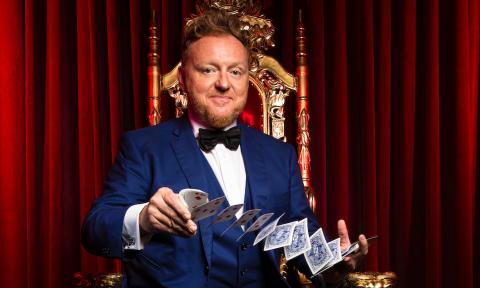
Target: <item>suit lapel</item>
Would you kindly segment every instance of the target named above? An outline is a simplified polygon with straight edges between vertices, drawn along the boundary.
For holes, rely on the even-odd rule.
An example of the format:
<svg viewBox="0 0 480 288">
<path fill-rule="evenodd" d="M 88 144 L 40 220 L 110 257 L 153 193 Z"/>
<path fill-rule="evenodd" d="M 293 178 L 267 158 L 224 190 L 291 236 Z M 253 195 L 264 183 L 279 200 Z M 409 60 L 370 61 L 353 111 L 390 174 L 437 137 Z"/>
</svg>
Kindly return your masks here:
<svg viewBox="0 0 480 288">
<path fill-rule="evenodd" d="M 189 186 L 196 189 L 207 189 L 208 185 L 208 182 L 203 173 L 199 173 L 199 164 L 202 160 L 201 157 L 203 157 L 199 149 L 193 134 L 192 129 L 188 122 L 188 118 L 181 118 L 179 122 L 178 128 L 173 132 L 174 136 L 171 144 L 180 165 L 187 179 Z"/>
<path fill-rule="evenodd" d="M 258 144 L 255 140 L 255 134 L 250 131 L 244 125 L 239 125 L 242 131 L 241 138 L 241 147 L 243 159 L 245 167 L 248 185 L 249 185 L 251 194 L 253 207 L 263 209 L 267 208 L 268 184 L 267 186 L 268 180 L 264 157 L 263 156 L 263 152 Z"/>
<path fill-rule="evenodd" d="M 188 122 L 188 118 L 185 117 L 180 119 L 178 128 L 173 132 L 174 136 L 171 144 L 175 154 L 187 180 L 189 187 L 202 190 L 203 191 L 208 191 L 209 187 L 208 181 L 206 177 L 206 173 L 202 173 L 201 169 L 199 169 L 203 160 L 204 162 L 203 156 L 193 135 L 192 128 Z M 212 229 L 207 228 L 212 221 L 211 217 L 199 222 L 199 233 L 202 240 L 205 255 L 209 266 L 211 265 L 212 239 Z"/>
<path fill-rule="evenodd" d="M 262 213 L 268 213 L 268 207 L 270 206 L 268 202 L 268 196 L 270 192 L 268 188 L 268 173 L 263 151 L 257 141 L 255 133 L 254 133 L 244 126 L 240 124 L 241 132 L 241 149 L 247 177 L 247 185 L 249 185 L 251 194 L 251 198 L 253 206 L 252 208 L 258 208 L 262 209 Z M 270 250 L 265 252 L 277 271 L 279 271 L 279 263 L 278 256 L 274 250 Z M 276 215 L 273 217 L 277 217 L 280 215 Z"/>
</svg>

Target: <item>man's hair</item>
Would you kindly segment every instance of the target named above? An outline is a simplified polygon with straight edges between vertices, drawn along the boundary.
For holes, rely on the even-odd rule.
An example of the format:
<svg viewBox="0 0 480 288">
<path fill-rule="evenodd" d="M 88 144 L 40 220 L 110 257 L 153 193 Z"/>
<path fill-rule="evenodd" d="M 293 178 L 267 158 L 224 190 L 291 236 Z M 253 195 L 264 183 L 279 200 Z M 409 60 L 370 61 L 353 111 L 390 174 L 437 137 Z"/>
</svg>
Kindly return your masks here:
<svg viewBox="0 0 480 288">
<path fill-rule="evenodd" d="M 209 36 L 231 35 L 240 41 L 247 50 L 250 59 L 252 53 L 251 52 L 247 31 L 243 30 L 241 22 L 238 16 L 230 14 L 225 11 L 217 9 L 212 9 L 207 11 L 202 15 L 188 21 L 185 29 L 182 50 L 182 61 L 183 61 L 191 44 L 204 37 Z"/>
</svg>

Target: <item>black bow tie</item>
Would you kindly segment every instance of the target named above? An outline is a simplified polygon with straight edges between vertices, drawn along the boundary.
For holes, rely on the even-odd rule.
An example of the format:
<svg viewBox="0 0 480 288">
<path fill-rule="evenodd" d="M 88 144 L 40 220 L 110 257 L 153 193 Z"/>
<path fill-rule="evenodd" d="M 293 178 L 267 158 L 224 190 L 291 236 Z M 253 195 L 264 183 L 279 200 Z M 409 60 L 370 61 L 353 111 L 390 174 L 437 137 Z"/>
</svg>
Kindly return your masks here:
<svg viewBox="0 0 480 288">
<path fill-rule="evenodd" d="M 218 143 L 223 143 L 228 149 L 232 150 L 236 150 L 240 143 L 240 129 L 237 127 L 233 127 L 225 131 L 221 130 L 217 130 L 199 129 L 198 140 L 200 148 L 204 151 L 207 152 L 211 151 Z"/>
</svg>

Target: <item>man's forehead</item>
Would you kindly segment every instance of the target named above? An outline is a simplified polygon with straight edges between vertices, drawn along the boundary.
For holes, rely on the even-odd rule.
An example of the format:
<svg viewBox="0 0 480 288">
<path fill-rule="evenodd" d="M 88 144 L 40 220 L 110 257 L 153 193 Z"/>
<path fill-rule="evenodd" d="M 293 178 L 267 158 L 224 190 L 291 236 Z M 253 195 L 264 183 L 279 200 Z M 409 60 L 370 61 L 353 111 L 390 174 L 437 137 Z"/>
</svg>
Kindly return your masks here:
<svg viewBox="0 0 480 288">
<path fill-rule="evenodd" d="M 194 42 L 189 46 L 185 54 L 186 58 L 195 62 L 204 61 L 215 61 L 215 60 L 235 62 L 241 64 L 248 63 L 248 49 L 237 39 L 233 36 L 228 34 L 226 35 L 219 35 L 205 36 Z"/>
</svg>

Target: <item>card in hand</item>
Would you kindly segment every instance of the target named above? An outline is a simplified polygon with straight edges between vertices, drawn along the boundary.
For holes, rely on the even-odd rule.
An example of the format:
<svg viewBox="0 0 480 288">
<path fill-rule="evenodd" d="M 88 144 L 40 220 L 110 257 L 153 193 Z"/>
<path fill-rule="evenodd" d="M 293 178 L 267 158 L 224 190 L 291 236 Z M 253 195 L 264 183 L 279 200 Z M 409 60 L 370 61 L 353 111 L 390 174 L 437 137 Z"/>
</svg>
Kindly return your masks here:
<svg viewBox="0 0 480 288">
<path fill-rule="evenodd" d="M 273 221 L 266 226 L 259 232 L 254 241 L 254 246 L 264 239 L 265 238 L 271 233 L 273 232 L 277 224 L 280 219 L 285 213 L 283 213 Z"/>
<path fill-rule="evenodd" d="M 342 257 L 344 258 L 349 255 L 357 253 L 360 247 L 359 241 L 355 241 L 357 242 L 351 243 L 351 244 L 348 248 L 342 251 Z M 370 246 L 371 242 L 374 240 L 378 239 L 378 236 L 377 235 L 367 238 L 368 246 Z"/>
<path fill-rule="evenodd" d="M 329 247 L 331 252 L 332 252 L 333 258 L 317 273 L 322 273 L 336 264 L 342 261 L 344 257 L 342 257 L 340 245 L 340 237 L 336 239 L 331 241 L 327 243 L 328 247 Z"/>
<path fill-rule="evenodd" d="M 311 244 L 311 249 L 304 253 L 305 258 L 308 265 L 313 275 L 317 274 L 333 257 L 333 255 L 326 241 L 323 232 L 321 228 L 315 232 L 310 238 Z"/>
<path fill-rule="evenodd" d="M 340 244 L 340 239 L 338 238 L 328 243 L 329 247 L 331 250 L 334 257 L 328 264 L 321 269 L 315 274 L 310 277 L 314 277 L 320 273 L 322 273 L 335 265 L 340 262 L 347 256 L 358 252 L 359 248 L 359 241 L 357 241 L 353 243 L 349 246 L 342 252 L 340 252 L 340 258 L 338 255 L 339 251 L 341 251 Z M 368 245 L 370 246 L 371 242 L 379 237 L 377 236 L 372 236 L 374 237 L 367 238 Z M 338 244 L 333 245 L 333 241 L 338 241 Z M 338 248 L 338 251 L 334 250 Z"/>
<path fill-rule="evenodd" d="M 294 221 L 289 223 L 278 225 L 270 235 L 268 235 L 265 242 L 264 251 L 266 251 L 278 248 L 287 246 L 291 244 L 293 239 L 293 235 L 294 229 L 298 221 Z"/>
<path fill-rule="evenodd" d="M 225 200 L 225 196 L 222 196 L 206 203 L 192 210 L 191 215 L 192 222 L 193 221 L 199 221 L 206 218 L 210 217 L 216 214 L 216 213 Z"/>
<path fill-rule="evenodd" d="M 234 227 L 236 227 L 244 225 L 249 221 L 257 214 L 262 210 L 260 209 L 252 209 L 243 213 L 242 216 L 228 227 L 221 235 L 222 236 L 230 229 Z"/>
<path fill-rule="evenodd" d="M 284 246 L 284 251 L 285 257 L 287 261 L 296 257 L 301 254 L 305 253 L 307 251 L 311 248 L 310 239 L 308 232 L 308 222 L 307 217 L 297 223 L 294 228 L 292 243 L 288 246 Z"/>
<path fill-rule="evenodd" d="M 212 223 L 211 225 L 226 221 L 233 219 L 234 219 L 235 215 L 243 206 L 243 204 L 234 204 L 236 205 L 232 205 L 226 208 L 220 212 Z"/>
<path fill-rule="evenodd" d="M 191 213 L 193 209 L 194 209 L 208 202 L 208 193 L 202 191 L 197 189 L 195 189 L 187 188 L 180 191 L 179 194 L 188 208 Z"/>
<path fill-rule="evenodd" d="M 262 215 L 258 218 L 255 221 L 238 239 L 237 237 L 237 241 L 239 241 L 242 237 L 248 233 L 253 232 L 261 228 L 274 214 L 275 213 L 267 213 Z"/>
</svg>

